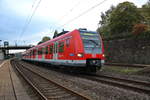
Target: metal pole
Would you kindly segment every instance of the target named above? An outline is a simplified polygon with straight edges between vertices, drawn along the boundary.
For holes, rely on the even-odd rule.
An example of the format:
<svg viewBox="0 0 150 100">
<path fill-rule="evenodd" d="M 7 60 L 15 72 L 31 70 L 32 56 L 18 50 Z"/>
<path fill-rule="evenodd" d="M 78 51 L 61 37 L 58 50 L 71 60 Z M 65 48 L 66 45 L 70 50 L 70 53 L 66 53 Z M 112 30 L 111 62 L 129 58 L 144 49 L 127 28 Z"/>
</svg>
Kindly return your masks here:
<svg viewBox="0 0 150 100">
<path fill-rule="evenodd" d="M 1 48 L 1 44 L 2 40 L 0 40 L 0 46 Z"/>
</svg>

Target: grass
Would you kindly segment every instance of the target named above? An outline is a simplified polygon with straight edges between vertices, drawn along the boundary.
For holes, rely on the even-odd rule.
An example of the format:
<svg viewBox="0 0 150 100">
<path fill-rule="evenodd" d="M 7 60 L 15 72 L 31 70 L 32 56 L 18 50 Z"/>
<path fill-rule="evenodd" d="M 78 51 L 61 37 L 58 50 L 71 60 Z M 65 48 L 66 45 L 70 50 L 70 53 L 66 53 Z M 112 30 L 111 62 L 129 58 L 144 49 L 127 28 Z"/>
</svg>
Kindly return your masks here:
<svg viewBox="0 0 150 100">
<path fill-rule="evenodd" d="M 143 68 L 136 68 L 130 67 L 116 66 L 104 66 L 102 70 L 106 72 L 110 72 L 122 74 L 131 74 L 137 72 Z"/>
</svg>

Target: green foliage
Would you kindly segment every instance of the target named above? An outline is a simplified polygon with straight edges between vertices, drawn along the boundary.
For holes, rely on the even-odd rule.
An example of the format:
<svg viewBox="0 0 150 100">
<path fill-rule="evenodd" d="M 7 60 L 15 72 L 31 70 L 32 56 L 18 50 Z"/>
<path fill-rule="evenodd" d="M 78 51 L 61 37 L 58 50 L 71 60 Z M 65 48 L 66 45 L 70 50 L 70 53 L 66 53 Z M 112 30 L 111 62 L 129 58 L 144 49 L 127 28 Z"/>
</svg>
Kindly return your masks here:
<svg viewBox="0 0 150 100">
<path fill-rule="evenodd" d="M 143 34 L 135 35 L 134 38 L 139 39 L 145 39 L 143 40 L 148 39 L 149 41 L 150 37 L 150 30 L 147 30 L 143 32 L 141 33 Z"/>
<path fill-rule="evenodd" d="M 109 22 L 109 18 L 112 12 L 115 8 L 114 6 L 110 6 L 112 7 L 104 13 L 102 11 L 101 16 L 101 21 L 100 19 L 99 24 L 103 25 L 101 26 L 106 26 Z"/>
<path fill-rule="evenodd" d="M 102 11 L 101 16 L 101 21 L 100 19 L 99 24 L 102 26 L 97 29 L 97 30 L 103 37 L 111 35 L 110 34 L 110 30 L 108 26 L 109 22 L 109 19 L 112 12 L 115 8 L 114 6 L 110 6 L 112 7 L 104 13 Z"/>
<path fill-rule="evenodd" d="M 51 40 L 49 39 L 51 38 L 46 36 L 42 38 L 42 42 L 47 42 L 45 41 Z"/>
<path fill-rule="evenodd" d="M 130 67 L 120 66 L 122 67 L 116 66 L 105 66 L 107 67 L 103 67 L 103 71 L 106 72 L 110 72 L 122 74 L 131 74 L 137 72 L 143 68 L 136 68 Z"/>
<path fill-rule="evenodd" d="M 50 37 L 46 36 L 44 36 L 40 42 L 39 41 L 38 45 L 47 41 L 50 40 Z"/>
<path fill-rule="evenodd" d="M 56 30 L 55 30 L 53 38 L 54 38 L 58 35 L 58 31 Z"/>
<path fill-rule="evenodd" d="M 145 23 L 148 25 L 149 25 L 150 28 L 150 1 L 149 1 L 145 4 L 144 4 L 140 10 L 142 15 L 143 15 L 145 19 Z"/>
<path fill-rule="evenodd" d="M 119 34 L 125 32 L 131 32 L 134 25 L 135 24 L 140 23 L 143 17 L 142 17 L 138 11 L 136 6 L 132 3 L 128 2 L 122 2 L 124 3 L 120 3 L 112 13 L 110 17 L 110 24 L 108 25 L 110 28 L 111 34 Z"/>
<path fill-rule="evenodd" d="M 142 8 L 150 8 L 150 1 L 147 2 L 147 3 L 142 6 Z"/>
<path fill-rule="evenodd" d="M 118 3 L 117 7 L 113 7 L 113 6 L 107 11 L 105 13 L 101 13 L 101 21 L 99 21 L 100 26 L 101 25 L 97 30 L 104 38 L 117 37 L 127 37 L 132 35 L 131 33 L 133 29 L 133 27 L 135 24 L 144 23 L 145 19 L 142 15 L 138 8 L 132 3 L 130 2 L 124 2 L 119 4 Z"/>
</svg>

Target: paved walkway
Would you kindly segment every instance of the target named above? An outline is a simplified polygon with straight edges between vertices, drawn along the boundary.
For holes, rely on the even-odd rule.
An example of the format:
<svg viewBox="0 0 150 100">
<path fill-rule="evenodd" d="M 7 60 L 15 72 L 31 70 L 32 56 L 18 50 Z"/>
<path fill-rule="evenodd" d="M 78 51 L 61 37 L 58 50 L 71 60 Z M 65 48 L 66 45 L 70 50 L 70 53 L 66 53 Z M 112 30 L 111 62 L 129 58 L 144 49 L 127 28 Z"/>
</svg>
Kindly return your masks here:
<svg viewBox="0 0 150 100">
<path fill-rule="evenodd" d="M 2 60 L 0 60 L 0 67 L 3 65 L 4 61 Z"/>
<path fill-rule="evenodd" d="M 28 95 L 22 85 L 18 77 L 14 71 L 11 65 L 10 64 L 10 60 L 8 60 L 4 61 L 2 64 L 1 62 L 0 69 L 0 100 L 32 100 Z"/>
</svg>

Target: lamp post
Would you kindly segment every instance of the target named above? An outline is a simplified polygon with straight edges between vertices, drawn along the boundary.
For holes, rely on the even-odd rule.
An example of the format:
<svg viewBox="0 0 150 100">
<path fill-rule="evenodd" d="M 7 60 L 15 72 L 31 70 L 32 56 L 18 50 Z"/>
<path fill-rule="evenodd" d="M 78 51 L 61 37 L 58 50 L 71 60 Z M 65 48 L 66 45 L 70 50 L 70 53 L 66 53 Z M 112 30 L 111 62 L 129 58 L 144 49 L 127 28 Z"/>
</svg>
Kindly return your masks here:
<svg viewBox="0 0 150 100">
<path fill-rule="evenodd" d="M 0 40 L 0 46 L 1 48 L 1 44 L 2 40 Z"/>
</svg>

